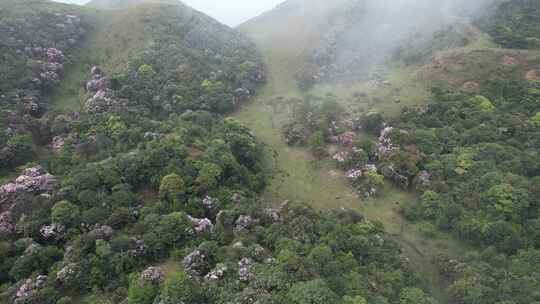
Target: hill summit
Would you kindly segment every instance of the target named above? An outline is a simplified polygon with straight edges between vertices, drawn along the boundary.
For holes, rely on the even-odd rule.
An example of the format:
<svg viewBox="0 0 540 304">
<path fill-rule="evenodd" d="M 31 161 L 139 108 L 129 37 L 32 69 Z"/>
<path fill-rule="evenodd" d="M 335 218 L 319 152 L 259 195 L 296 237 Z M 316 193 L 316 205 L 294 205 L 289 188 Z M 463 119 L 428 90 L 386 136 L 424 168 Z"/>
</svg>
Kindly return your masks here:
<svg viewBox="0 0 540 304">
<path fill-rule="evenodd" d="M 145 4 L 159 4 L 180 5 L 184 5 L 178 0 L 92 0 L 86 4 L 86 6 L 95 8 L 104 9 L 119 9 L 126 8 L 130 6 Z"/>
</svg>

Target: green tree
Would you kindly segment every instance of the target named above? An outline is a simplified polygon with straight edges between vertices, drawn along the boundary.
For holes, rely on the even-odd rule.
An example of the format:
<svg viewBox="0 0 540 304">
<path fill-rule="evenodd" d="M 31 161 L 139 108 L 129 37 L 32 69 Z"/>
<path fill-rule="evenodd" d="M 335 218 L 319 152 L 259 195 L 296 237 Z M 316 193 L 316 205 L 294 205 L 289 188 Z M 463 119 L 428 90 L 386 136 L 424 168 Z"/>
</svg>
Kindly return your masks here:
<svg viewBox="0 0 540 304">
<path fill-rule="evenodd" d="M 427 154 L 440 153 L 441 151 L 441 146 L 435 131 L 430 129 L 419 129 L 414 134 L 415 140 L 418 147 L 422 152 Z"/>
<path fill-rule="evenodd" d="M 166 200 L 170 202 L 174 202 L 178 201 L 185 192 L 186 191 L 185 187 L 185 183 L 183 179 L 178 175 L 173 173 L 166 176 L 162 179 L 159 190 L 159 194 L 162 200 Z"/>
<path fill-rule="evenodd" d="M 344 296 L 343 300 L 343 304 L 368 304 L 367 300 L 364 297 L 360 296 L 350 297 L 352 296 Z"/>
<path fill-rule="evenodd" d="M 365 172 L 365 182 L 368 187 L 373 187 L 377 189 L 383 186 L 384 186 L 384 176 L 381 175 L 376 172 L 372 171 L 369 171 Z"/>
<path fill-rule="evenodd" d="M 535 126 L 536 127 L 540 127 L 540 112 L 537 112 L 534 116 L 530 118 L 530 120 L 531 124 Z"/>
<path fill-rule="evenodd" d="M 367 138 L 363 138 L 359 140 L 354 144 L 354 145 L 356 149 L 360 149 L 364 151 L 368 156 L 371 160 L 372 159 L 376 156 L 377 150 L 376 142 Z"/>
<path fill-rule="evenodd" d="M 181 271 L 180 272 L 176 272 L 167 276 L 162 289 L 161 294 L 162 303 L 166 304 L 187 303 L 201 303 L 201 298 L 200 287 L 195 285 L 193 280 L 185 272 Z"/>
<path fill-rule="evenodd" d="M 152 76 L 156 74 L 155 70 L 154 70 L 153 66 L 146 64 L 142 64 L 138 69 L 138 73 L 143 76 Z"/>
<path fill-rule="evenodd" d="M 440 200 L 439 194 L 433 191 L 429 190 L 424 192 L 420 198 L 420 204 L 424 218 L 429 219 L 435 219 L 438 214 L 440 208 L 439 205 L 439 198 Z"/>
<path fill-rule="evenodd" d="M 218 165 L 211 163 L 205 163 L 200 170 L 196 179 L 196 183 L 199 187 L 199 192 L 206 192 L 214 188 L 218 185 L 218 180 L 222 173 L 222 169 Z"/>
<path fill-rule="evenodd" d="M 529 206 L 527 190 L 514 187 L 509 184 L 504 183 L 492 187 L 486 192 L 482 196 L 483 201 L 487 204 L 487 208 L 494 216 L 498 217 L 502 215 L 506 219 L 512 219 L 515 221 L 519 221 Z"/>
<path fill-rule="evenodd" d="M 111 255 L 112 254 L 112 250 L 110 245 L 107 241 L 103 240 L 96 240 L 96 249 L 95 251 L 97 256 L 102 257 L 100 258 L 105 258 Z"/>
<path fill-rule="evenodd" d="M 331 249 L 326 246 L 320 245 L 313 248 L 309 254 L 307 258 L 307 262 L 310 267 L 315 271 L 320 274 L 324 276 L 330 276 L 334 274 L 337 270 L 335 266 L 335 257 Z"/>
<path fill-rule="evenodd" d="M 61 224 L 67 227 L 75 227 L 80 224 L 81 218 L 79 207 L 69 202 L 69 201 L 64 200 L 57 203 L 52 207 L 51 214 L 51 219 L 53 223 Z"/>
<path fill-rule="evenodd" d="M 320 158 L 324 157 L 326 153 L 325 146 L 325 140 L 324 135 L 322 131 L 318 131 L 314 133 L 310 136 L 309 143 L 309 147 L 311 151 L 315 157 Z"/>
<path fill-rule="evenodd" d="M 487 98 L 483 96 L 479 95 L 477 95 L 471 99 L 471 103 L 472 103 L 482 111 L 490 113 L 495 112 L 496 108 L 491 101 Z"/>
<path fill-rule="evenodd" d="M 121 117 L 116 115 L 110 115 L 106 123 L 106 132 L 109 134 L 113 137 L 117 137 L 123 133 L 124 131 L 128 129 L 128 127 Z"/>
<path fill-rule="evenodd" d="M 384 119 L 381 113 L 372 112 L 374 113 L 368 113 L 364 118 L 362 122 L 362 126 L 365 131 L 373 135 L 378 136 L 384 126 Z"/>
<path fill-rule="evenodd" d="M 63 297 L 59 299 L 56 303 L 57 304 L 72 304 L 73 302 L 72 298 L 65 296 L 67 297 Z"/>
<path fill-rule="evenodd" d="M 318 304 L 339 303 L 340 300 L 336 293 L 330 289 L 324 280 L 320 279 L 316 279 L 311 281 L 305 282 L 301 282 L 294 284 L 288 293 L 287 297 L 291 303 L 296 304 Z"/>
<path fill-rule="evenodd" d="M 405 288 L 400 294 L 400 304 L 434 304 L 437 302 L 436 301 L 425 294 L 425 292 L 420 289 L 416 288 Z"/>
<path fill-rule="evenodd" d="M 8 158 L 5 165 L 12 167 L 23 164 L 31 159 L 34 155 L 33 148 L 33 143 L 31 135 L 22 135 L 16 135 L 12 137 L 7 141 L 6 145 L 8 152 Z M 0 159 L 0 165 L 2 165 L 1 158 Z"/>
<path fill-rule="evenodd" d="M 174 212 L 163 217 L 159 222 L 157 229 L 158 235 L 160 236 L 160 240 L 166 244 L 164 245 L 175 247 L 182 244 L 193 232 L 191 221 L 187 217 L 185 213 L 181 212 Z"/>
<path fill-rule="evenodd" d="M 157 295 L 159 290 L 158 286 L 149 282 L 146 282 L 139 280 L 138 275 L 133 275 L 129 287 L 128 291 L 127 304 L 152 304 Z"/>
</svg>

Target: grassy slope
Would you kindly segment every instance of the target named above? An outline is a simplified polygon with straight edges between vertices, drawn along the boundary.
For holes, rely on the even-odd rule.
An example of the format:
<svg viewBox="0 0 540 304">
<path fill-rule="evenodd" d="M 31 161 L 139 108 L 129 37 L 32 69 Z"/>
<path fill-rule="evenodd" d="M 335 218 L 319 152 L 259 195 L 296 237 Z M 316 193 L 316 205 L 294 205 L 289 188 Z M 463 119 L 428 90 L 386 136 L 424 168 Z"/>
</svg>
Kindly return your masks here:
<svg viewBox="0 0 540 304">
<path fill-rule="evenodd" d="M 426 99 L 430 97 L 426 87 L 426 83 L 419 81 L 415 76 L 418 71 L 418 67 L 405 67 L 397 65 L 384 71 L 383 74 L 387 80 L 392 84 L 388 86 L 378 86 L 371 82 L 360 82 L 343 85 L 339 84 L 331 85 L 325 84 L 317 85 L 311 92 L 321 96 L 331 92 L 340 98 L 351 111 L 358 112 L 369 112 L 374 111 L 382 113 L 386 116 L 394 116 L 399 114 L 404 106 L 413 107 L 423 104 Z M 358 100 L 351 97 L 357 93 L 365 93 L 371 99 L 367 100 Z"/>
<path fill-rule="evenodd" d="M 143 30 L 146 16 L 154 16 L 158 18 L 163 5 L 144 4 L 131 7 L 124 10 L 96 10 L 89 8 L 95 16 L 96 22 L 85 42 L 77 51 L 72 62 L 67 68 L 66 77 L 55 91 L 52 104 L 53 110 L 64 111 L 77 111 L 81 109 L 86 97 L 84 85 L 89 76 L 89 70 L 94 65 L 98 65 L 109 74 L 124 71 L 129 59 L 136 55 L 148 45 L 152 43 L 151 35 Z"/>
<path fill-rule="evenodd" d="M 418 231 L 418 226 L 408 224 L 397 212 L 399 205 L 415 199 L 413 194 L 399 191 L 389 186 L 384 196 L 374 201 L 361 201 L 347 184 L 341 173 L 329 162 L 317 162 L 305 149 L 288 147 L 281 138 L 280 127 L 285 118 L 283 114 L 273 113 L 267 102 L 275 96 L 300 96 L 293 79 L 303 47 L 318 36 L 307 23 L 293 24 L 295 17 L 290 15 L 284 22 L 276 23 L 270 15 L 261 22 L 243 25 L 243 30 L 255 40 L 265 55 L 269 72 L 269 82 L 253 102 L 235 115 L 254 130 L 258 136 L 277 152 L 275 166 L 279 173 L 265 193 L 265 199 L 270 203 L 278 204 L 285 200 L 300 200 L 320 209 L 343 207 L 357 209 L 371 219 L 383 222 L 389 231 L 403 247 L 406 254 L 432 284 L 426 284 L 440 300 L 445 298 L 434 267 L 425 262 L 440 253 L 462 254 L 462 247 L 447 236 L 439 236 L 436 240 L 423 237 Z M 96 15 L 95 28 L 74 57 L 74 61 L 68 68 L 66 77 L 53 97 L 53 108 L 59 111 L 80 109 L 85 96 L 83 85 L 91 65 L 99 65 L 109 72 L 121 71 L 130 56 L 152 41 L 141 29 L 144 18 L 129 18 L 135 14 L 151 13 L 152 6 L 144 5 L 131 8 L 127 11 L 93 11 Z M 411 79 L 412 71 L 405 69 L 391 69 L 388 77 L 395 87 L 400 87 L 401 103 L 385 102 L 377 104 L 359 104 L 347 98 L 354 92 L 365 91 L 384 100 L 394 100 L 395 88 L 379 88 L 363 83 L 339 87 L 334 86 L 328 87 L 321 86 L 314 89 L 312 93 L 321 94 L 331 91 L 348 101 L 347 106 L 381 110 L 389 114 L 396 114 L 401 106 L 416 104 L 426 96 L 422 85 Z M 307 15 L 314 20 L 324 19 L 324 10 L 315 9 Z"/>
<path fill-rule="evenodd" d="M 294 73 L 300 65 L 300 54 L 307 42 L 317 38 L 306 27 L 307 21 L 297 28 L 294 16 L 286 16 L 280 20 L 274 20 L 271 13 L 243 25 L 239 28 L 254 39 L 264 54 L 268 68 L 268 83 L 255 100 L 240 111 L 235 116 L 246 124 L 267 144 L 277 152 L 275 167 L 281 174 L 271 183 L 264 196 L 271 203 L 277 204 L 288 198 L 306 202 L 319 209 L 344 207 L 356 209 L 370 219 L 382 222 L 388 232 L 403 246 L 404 253 L 421 273 L 425 281 L 426 288 L 442 303 L 448 302 L 444 283 L 431 261 L 440 254 L 446 254 L 450 256 L 461 256 L 467 248 L 449 235 L 439 234 L 429 237 L 423 235 L 420 225 L 408 223 L 398 212 L 400 206 L 416 199 L 415 194 L 402 191 L 388 185 L 382 197 L 372 200 L 361 200 L 348 185 L 341 172 L 329 161 L 316 162 L 306 149 L 287 146 L 281 136 L 280 129 L 284 121 L 284 115 L 273 111 L 268 102 L 277 96 L 302 96 L 295 84 Z M 361 83 L 345 85 L 323 85 L 315 88 L 309 93 L 321 95 L 331 92 L 340 97 L 350 109 L 377 110 L 389 115 L 397 115 L 402 107 L 420 104 L 429 96 L 424 84 L 415 77 L 418 68 L 393 67 L 385 73 L 393 86 L 380 88 L 370 83 Z M 383 101 L 379 103 L 363 103 L 349 97 L 356 92 L 365 92 L 374 97 L 378 97 Z M 400 103 L 395 103 L 395 98 L 400 99 Z"/>
</svg>

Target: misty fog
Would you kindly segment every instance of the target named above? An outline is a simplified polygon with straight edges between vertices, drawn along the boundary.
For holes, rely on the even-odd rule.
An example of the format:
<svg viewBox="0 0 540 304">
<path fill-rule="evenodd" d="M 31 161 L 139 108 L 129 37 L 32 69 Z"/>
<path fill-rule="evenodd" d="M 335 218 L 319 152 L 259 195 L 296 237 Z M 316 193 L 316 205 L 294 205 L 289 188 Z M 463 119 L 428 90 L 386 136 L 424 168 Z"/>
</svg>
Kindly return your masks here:
<svg viewBox="0 0 540 304">
<path fill-rule="evenodd" d="M 325 37 L 315 45 L 308 46 L 306 52 L 311 63 L 323 67 L 322 74 L 347 74 L 362 73 L 361 69 L 370 67 L 387 59 L 399 49 L 404 47 L 415 48 L 405 43 L 414 40 L 416 47 L 425 51 L 426 47 L 418 44 L 424 42 L 429 45 L 433 44 L 430 40 L 434 33 L 451 25 L 465 27 L 473 18 L 486 11 L 490 4 L 498 0 L 480 0 L 476 1 L 458 0 L 442 0 L 438 1 L 428 0 L 344 0 L 347 5 L 340 4 L 337 9 L 334 3 L 327 3 L 318 1 L 330 11 L 335 10 L 334 14 L 339 17 L 334 19 L 328 24 L 324 24 L 318 29 Z M 342 15 L 348 16 L 348 20 L 343 20 Z"/>
<path fill-rule="evenodd" d="M 218 20 L 223 23 L 233 27 L 238 25 L 264 12 L 273 8 L 284 0 L 183 0 L 182 2 Z M 89 0 L 55 0 L 53 1 L 83 5 L 91 1 Z"/>
</svg>

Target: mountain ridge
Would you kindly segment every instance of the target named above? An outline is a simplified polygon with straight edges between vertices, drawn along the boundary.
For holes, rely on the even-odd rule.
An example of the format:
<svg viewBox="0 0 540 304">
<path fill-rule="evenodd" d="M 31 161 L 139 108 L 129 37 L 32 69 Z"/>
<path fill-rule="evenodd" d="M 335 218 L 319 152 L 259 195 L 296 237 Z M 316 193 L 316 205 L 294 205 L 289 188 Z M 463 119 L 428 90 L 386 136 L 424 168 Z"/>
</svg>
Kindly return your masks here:
<svg viewBox="0 0 540 304">
<path fill-rule="evenodd" d="M 486 12 L 477 10 L 487 2 L 462 0 L 364 0 L 290 0 L 234 30 L 183 4 L 168 1 L 98 0 L 97 7 L 68 5 L 36 0 L 3 0 L 0 9 L 0 302 L 12 304 L 156 304 L 290 303 L 295 304 L 526 304 L 539 302 L 540 218 L 540 25 L 538 0 L 500 1 Z"/>
<path fill-rule="evenodd" d="M 92 0 L 84 5 L 89 7 L 101 9 L 123 9 L 132 6 L 150 4 L 158 4 L 175 5 L 182 6 L 187 8 L 187 6 L 179 0 Z"/>
</svg>

